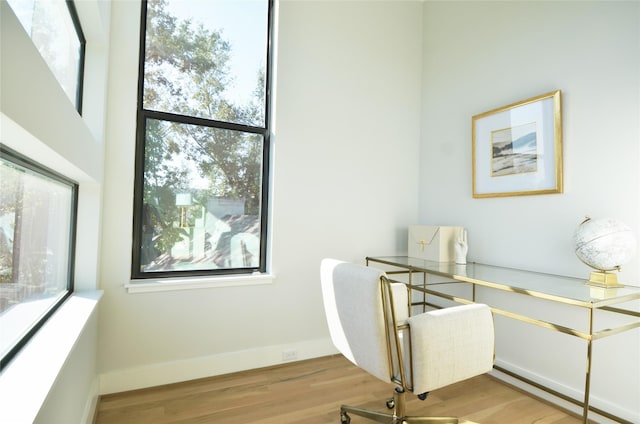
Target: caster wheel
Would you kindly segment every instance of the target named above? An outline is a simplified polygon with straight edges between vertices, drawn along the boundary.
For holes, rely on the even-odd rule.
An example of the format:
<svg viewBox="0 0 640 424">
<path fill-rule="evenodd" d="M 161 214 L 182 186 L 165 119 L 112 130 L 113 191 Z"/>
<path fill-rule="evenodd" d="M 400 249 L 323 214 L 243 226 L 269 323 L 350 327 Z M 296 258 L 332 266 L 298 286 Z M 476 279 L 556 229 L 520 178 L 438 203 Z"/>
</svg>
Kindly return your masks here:
<svg viewBox="0 0 640 424">
<path fill-rule="evenodd" d="M 428 394 L 429 393 L 421 393 L 423 394 L 419 394 L 418 397 L 421 400 L 425 400 L 427 398 Z"/>
<path fill-rule="evenodd" d="M 389 399 L 386 401 L 386 405 L 388 409 L 394 409 L 395 405 L 395 403 L 394 399 Z"/>
<path fill-rule="evenodd" d="M 351 420 L 349 415 L 345 412 L 341 412 L 340 417 L 341 424 L 350 424 Z"/>
</svg>

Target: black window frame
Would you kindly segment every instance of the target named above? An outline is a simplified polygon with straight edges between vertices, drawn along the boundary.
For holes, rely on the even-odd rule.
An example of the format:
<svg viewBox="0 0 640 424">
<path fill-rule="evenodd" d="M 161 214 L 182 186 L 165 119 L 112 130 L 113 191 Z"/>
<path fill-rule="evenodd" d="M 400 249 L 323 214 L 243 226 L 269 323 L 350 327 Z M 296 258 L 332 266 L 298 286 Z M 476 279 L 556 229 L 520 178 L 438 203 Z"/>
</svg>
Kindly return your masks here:
<svg viewBox="0 0 640 424">
<path fill-rule="evenodd" d="M 76 93 L 76 109 L 79 114 L 82 115 L 83 96 L 84 78 L 85 57 L 86 49 L 86 41 L 75 5 L 74 0 L 66 0 L 66 4 L 78 38 L 80 43 L 80 55 L 78 63 L 78 77 Z"/>
<path fill-rule="evenodd" d="M 272 49 L 274 0 L 267 0 L 267 30 L 265 76 L 265 106 L 264 127 L 260 127 L 159 111 L 144 109 L 144 77 L 147 19 L 147 0 L 142 0 L 140 28 L 136 134 L 132 245 L 131 280 L 137 280 L 188 277 L 217 276 L 262 273 L 267 272 L 268 222 L 270 183 L 271 123 Z M 261 135 L 263 138 L 261 202 L 260 211 L 260 253 L 258 267 L 196 270 L 181 270 L 141 272 L 142 220 L 143 203 L 146 124 L 147 119 L 153 119 L 184 124 L 198 125 L 216 129 L 231 130 Z"/>
<path fill-rule="evenodd" d="M 35 173 L 69 186 L 71 189 L 71 215 L 69 239 L 69 250 L 68 275 L 66 292 L 33 324 L 25 334 L 0 360 L 0 370 L 3 370 L 44 324 L 74 292 L 77 221 L 78 199 L 79 186 L 77 182 L 55 171 L 36 162 L 8 147 L 0 143 L 0 157 Z"/>
</svg>

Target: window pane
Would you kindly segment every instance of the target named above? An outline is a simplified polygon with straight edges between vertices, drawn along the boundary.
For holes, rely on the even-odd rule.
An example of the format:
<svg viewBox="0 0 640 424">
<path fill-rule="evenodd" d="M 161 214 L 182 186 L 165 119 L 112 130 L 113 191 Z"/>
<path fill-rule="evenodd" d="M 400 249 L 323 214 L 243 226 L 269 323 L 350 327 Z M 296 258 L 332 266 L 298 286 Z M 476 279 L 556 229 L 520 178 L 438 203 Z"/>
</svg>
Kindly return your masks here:
<svg viewBox="0 0 640 424">
<path fill-rule="evenodd" d="M 76 30 L 65 0 L 8 0 L 11 7 L 47 64 L 71 101 L 78 108 L 78 87 L 80 76 L 81 47 L 82 42 Z"/>
<path fill-rule="evenodd" d="M 74 186 L 53 179 L 15 163 L 4 156 L 0 160 L 0 179 L 2 183 L 0 191 L 0 329 L 0 357 L 4 357 L 27 333 L 70 289 L 70 277 L 72 242 L 71 238 L 74 215 Z"/>
<path fill-rule="evenodd" d="M 267 24 L 268 2 L 261 0 L 150 0 L 147 4 L 147 23 L 145 57 L 144 108 L 154 110 L 261 127 L 265 127 L 265 71 L 267 52 Z"/>
<path fill-rule="evenodd" d="M 261 207 L 261 188 L 263 168 L 263 136 L 253 133 L 150 119 L 146 119 L 145 156 L 141 225 L 140 272 L 188 270 L 208 270 L 238 268 L 258 268 L 260 263 Z"/>
</svg>

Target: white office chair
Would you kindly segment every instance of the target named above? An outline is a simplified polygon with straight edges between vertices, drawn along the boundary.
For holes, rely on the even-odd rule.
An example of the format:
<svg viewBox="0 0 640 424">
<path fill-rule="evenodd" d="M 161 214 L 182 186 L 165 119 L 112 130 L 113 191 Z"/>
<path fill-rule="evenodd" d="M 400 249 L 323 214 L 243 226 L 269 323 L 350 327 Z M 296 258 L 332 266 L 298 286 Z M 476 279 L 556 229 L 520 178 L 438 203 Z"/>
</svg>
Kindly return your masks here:
<svg viewBox="0 0 640 424">
<path fill-rule="evenodd" d="M 405 392 L 414 393 L 424 400 L 427 392 L 491 371 L 494 359 L 494 330 L 492 313 L 487 305 L 473 304 L 452 307 L 418 314 L 411 317 L 408 288 L 404 283 L 392 282 L 381 270 L 331 259 L 324 259 L 321 264 L 321 283 L 326 316 L 332 340 L 337 349 L 351 362 L 379 379 L 395 385 L 394 397 L 386 401 L 388 413 L 342 405 L 340 413 L 341 424 L 350 424 L 350 414 L 359 415 L 378 422 L 396 424 L 425 423 L 459 423 L 456 417 L 418 417 L 405 415 Z"/>
</svg>

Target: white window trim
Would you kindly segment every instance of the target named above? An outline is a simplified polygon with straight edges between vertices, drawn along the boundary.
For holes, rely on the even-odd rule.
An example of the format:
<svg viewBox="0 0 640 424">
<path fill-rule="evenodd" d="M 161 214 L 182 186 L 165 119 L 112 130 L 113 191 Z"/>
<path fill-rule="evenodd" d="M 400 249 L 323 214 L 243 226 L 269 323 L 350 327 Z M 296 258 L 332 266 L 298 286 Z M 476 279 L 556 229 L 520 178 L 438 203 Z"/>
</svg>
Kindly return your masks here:
<svg viewBox="0 0 640 424">
<path fill-rule="evenodd" d="M 128 293 L 143 293 L 199 289 L 259 285 L 272 284 L 276 277 L 272 274 L 255 272 L 256 273 L 245 275 L 233 275 L 209 277 L 169 278 L 145 279 L 135 279 L 123 285 Z"/>
</svg>

